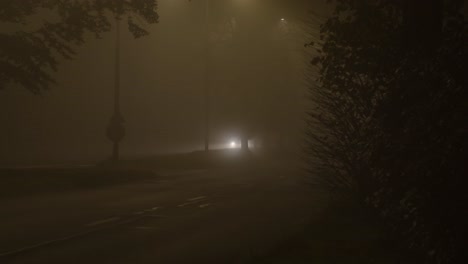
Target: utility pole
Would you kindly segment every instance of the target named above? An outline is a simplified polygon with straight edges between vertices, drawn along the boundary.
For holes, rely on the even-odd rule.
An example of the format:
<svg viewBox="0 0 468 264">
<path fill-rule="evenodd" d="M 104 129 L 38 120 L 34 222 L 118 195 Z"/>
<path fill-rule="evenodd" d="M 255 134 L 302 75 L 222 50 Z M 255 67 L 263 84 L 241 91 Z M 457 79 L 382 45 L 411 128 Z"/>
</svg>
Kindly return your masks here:
<svg viewBox="0 0 468 264">
<path fill-rule="evenodd" d="M 205 152 L 209 151 L 210 138 L 211 120 L 210 112 L 211 108 L 211 71 L 210 36 L 210 20 L 209 22 L 210 14 L 210 0 L 205 0 L 205 42 L 206 40 L 205 47 L 205 57 L 206 61 L 205 70 L 205 140 L 204 138 L 205 144 Z"/>
<path fill-rule="evenodd" d="M 115 59 L 115 72 L 114 95 L 114 109 L 113 114 L 107 127 L 107 137 L 113 142 L 112 161 L 116 164 L 119 160 L 120 156 L 119 143 L 123 139 L 125 135 L 124 120 L 121 113 L 120 108 L 120 47 L 121 43 L 120 38 L 120 18 L 116 17 L 116 26 Z"/>
</svg>

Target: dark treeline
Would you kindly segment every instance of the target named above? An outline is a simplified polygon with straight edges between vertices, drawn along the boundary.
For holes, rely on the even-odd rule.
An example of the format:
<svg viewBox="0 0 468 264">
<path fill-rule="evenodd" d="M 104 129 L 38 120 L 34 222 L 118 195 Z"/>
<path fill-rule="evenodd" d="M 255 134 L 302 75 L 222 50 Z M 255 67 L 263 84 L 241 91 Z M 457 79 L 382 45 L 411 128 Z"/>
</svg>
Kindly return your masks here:
<svg viewBox="0 0 468 264">
<path fill-rule="evenodd" d="M 466 40 L 468 27 L 463 12 L 463 1 L 454 0 L 408 1 L 376 0 L 338 0 L 332 16 L 321 25 L 321 43 L 313 43 L 319 55 L 313 59 L 312 64 L 318 67 L 318 76 L 311 78 L 311 97 L 315 108 L 309 113 L 308 148 L 311 168 L 318 182 L 340 194 L 353 194 L 387 223 L 408 248 L 420 255 L 420 259 L 427 263 L 463 263 L 465 255 L 464 242 L 468 220 L 465 203 L 467 199 L 465 159 L 466 154 L 466 88 L 468 61 Z"/>
</svg>

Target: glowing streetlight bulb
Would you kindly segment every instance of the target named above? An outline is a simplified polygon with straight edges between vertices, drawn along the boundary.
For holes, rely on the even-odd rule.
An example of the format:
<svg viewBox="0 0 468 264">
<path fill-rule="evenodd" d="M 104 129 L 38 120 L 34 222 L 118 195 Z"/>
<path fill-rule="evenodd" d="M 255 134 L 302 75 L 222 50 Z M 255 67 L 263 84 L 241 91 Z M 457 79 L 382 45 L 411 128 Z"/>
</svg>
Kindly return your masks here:
<svg viewBox="0 0 468 264">
<path fill-rule="evenodd" d="M 231 149 L 232 148 L 235 148 L 236 146 L 236 142 L 232 141 L 230 144 Z"/>
<path fill-rule="evenodd" d="M 281 21 L 285 21 L 285 18 L 281 18 Z"/>
</svg>

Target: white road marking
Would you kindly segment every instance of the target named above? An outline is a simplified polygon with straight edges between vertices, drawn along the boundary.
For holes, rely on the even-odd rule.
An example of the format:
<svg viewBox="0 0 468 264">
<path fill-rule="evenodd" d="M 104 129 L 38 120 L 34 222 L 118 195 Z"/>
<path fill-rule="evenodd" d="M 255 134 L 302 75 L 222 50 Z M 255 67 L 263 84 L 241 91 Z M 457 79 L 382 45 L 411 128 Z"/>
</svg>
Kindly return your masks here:
<svg viewBox="0 0 468 264">
<path fill-rule="evenodd" d="M 51 240 L 44 241 L 36 244 L 13 250 L 6 252 L 0 252 L 0 257 L 9 257 L 20 254 L 53 244 L 70 240 L 85 236 L 94 233 L 98 232 L 108 227 L 114 227 L 131 223 L 140 220 L 145 216 L 134 217 L 134 218 L 118 222 L 116 225 L 105 226 L 100 228 L 95 228 L 63 237 Z"/>
<path fill-rule="evenodd" d="M 152 212 L 157 210 L 161 207 L 155 207 L 148 209 L 144 210 L 144 212 Z"/>
<path fill-rule="evenodd" d="M 194 201 L 196 202 L 189 202 L 178 205 L 178 207 L 182 207 L 193 204 L 198 203 L 198 201 Z"/>
<path fill-rule="evenodd" d="M 206 196 L 200 196 L 198 197 L 187 199 L 187 201 L 194 201 L 201 200 L 206 198 Z"/>
<path fill-rule="evenodd" d="M 198 207 L 203 208 L 210 206 L 208 205 L 210 205 L 208 202 L 207 204 L 203 204 Z"/>
<path fill-rule="evenodd" d="M 114 222 L 121 219 L 120 217 L 111 217 L 113 218 L 109 218 L 107 219 L 101 220 L 94 222 L 91 223 L 86 225 L 87 226 L 95 226 L 107 223 Z"/>
<path fill-rule="evenodd" d="M 183 207 L 189 205 L 195 204 L 201 202 L 201 200 L 198 200 L 194 201 L 188 202 L 178 205 L 178 207 Z"/>
<path fill-rule="evenodd" d="M 195 204 L 201 202 L 206 199 L 206 196 L 198 196 L 200 197 L 191 198 L 187 199 L 187 202 L 182 204 L 178 205 L 178 207 L 183 207 L 188 205 Z"/>
</svg>

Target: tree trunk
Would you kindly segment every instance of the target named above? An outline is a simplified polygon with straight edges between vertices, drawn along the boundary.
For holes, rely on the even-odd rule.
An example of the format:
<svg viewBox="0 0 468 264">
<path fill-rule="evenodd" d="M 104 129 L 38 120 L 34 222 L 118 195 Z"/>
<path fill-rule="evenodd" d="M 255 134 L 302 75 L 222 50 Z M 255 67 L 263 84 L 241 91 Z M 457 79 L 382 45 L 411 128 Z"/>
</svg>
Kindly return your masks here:
<svg viewBox="0 0 468 264">
<path fill-rule="evenodd" d="M 248 143 L 248 138 L 246 137 L 242 137 L 241 140 L 241 149 L 244 150 L 249 150 Z"/>
</svg>

